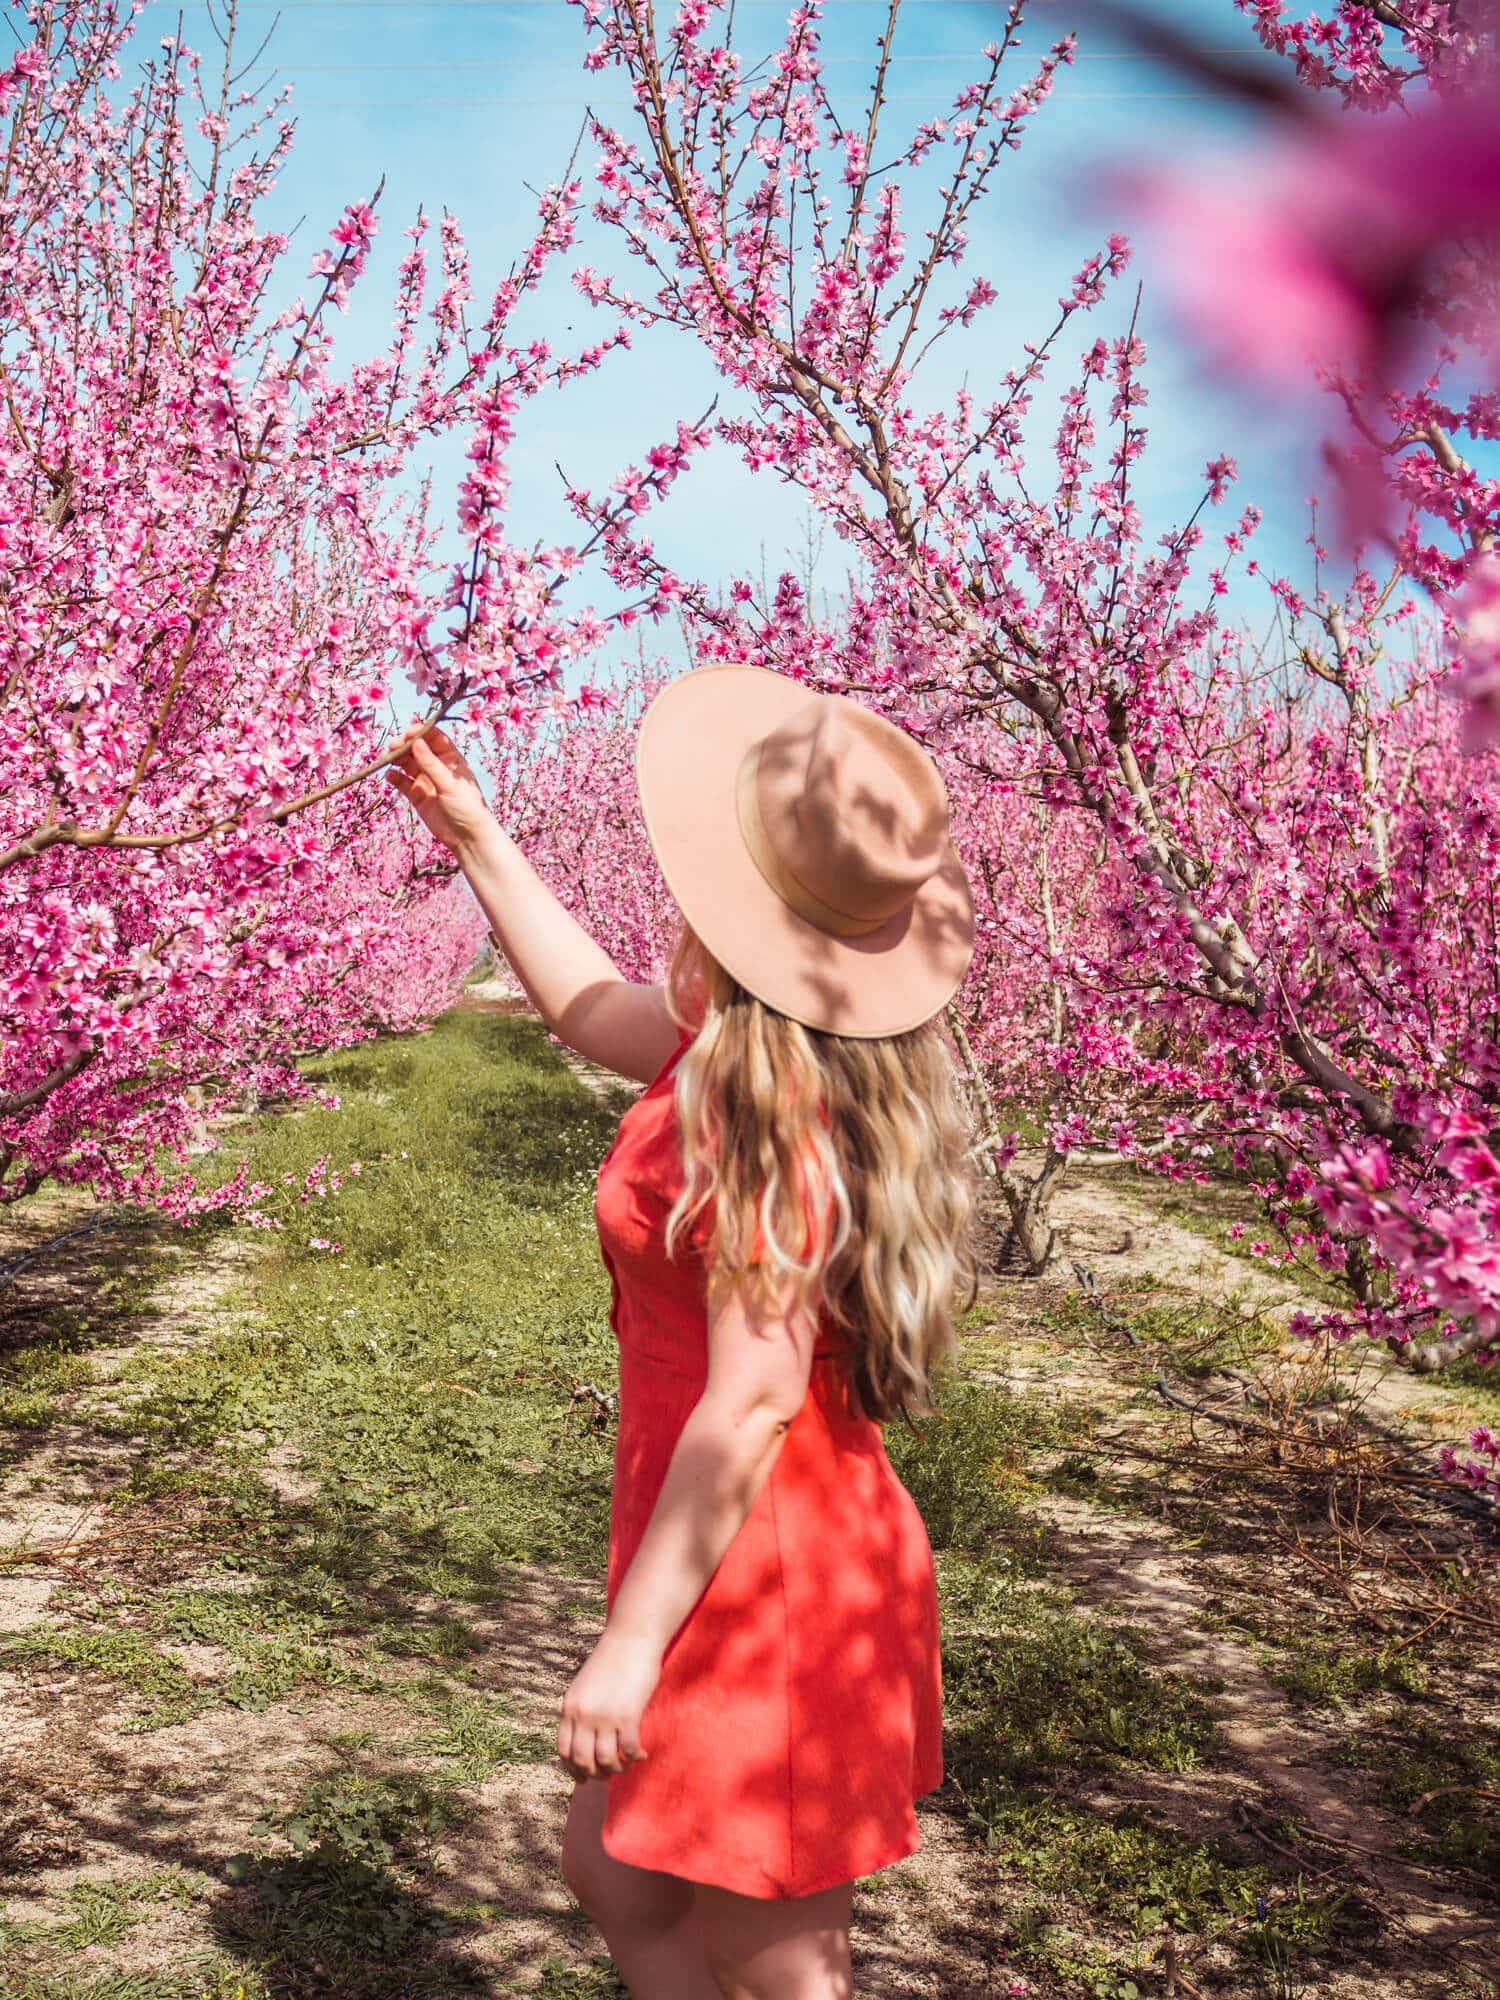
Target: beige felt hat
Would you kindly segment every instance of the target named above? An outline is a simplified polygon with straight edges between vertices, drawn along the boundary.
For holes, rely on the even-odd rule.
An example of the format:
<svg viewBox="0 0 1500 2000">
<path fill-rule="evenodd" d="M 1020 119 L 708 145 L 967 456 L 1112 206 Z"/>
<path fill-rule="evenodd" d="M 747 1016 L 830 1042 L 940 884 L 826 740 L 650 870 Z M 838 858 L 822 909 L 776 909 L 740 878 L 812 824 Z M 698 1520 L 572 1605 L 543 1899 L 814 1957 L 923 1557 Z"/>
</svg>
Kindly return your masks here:
<svg viewBox="0 0 1500 2000">
<path fill-rule="evenodd" d="M 687 673 L 661 690 L 643 716 L 635 763 L 648 836 L 671 892 L 695 933 L 738 983 L 773 1008 L 810 1027 L 863 1039 L 896 1034 L 923 1024 L 945 1005 L 963 978 L 972 954 L 975 920 L 969 884 L 949 837 L 949 805 L 932 757 L 901 729 L 849 699 L 812 693 L 794 680 L 758 668 L 716 665 Z"/>
</svg>

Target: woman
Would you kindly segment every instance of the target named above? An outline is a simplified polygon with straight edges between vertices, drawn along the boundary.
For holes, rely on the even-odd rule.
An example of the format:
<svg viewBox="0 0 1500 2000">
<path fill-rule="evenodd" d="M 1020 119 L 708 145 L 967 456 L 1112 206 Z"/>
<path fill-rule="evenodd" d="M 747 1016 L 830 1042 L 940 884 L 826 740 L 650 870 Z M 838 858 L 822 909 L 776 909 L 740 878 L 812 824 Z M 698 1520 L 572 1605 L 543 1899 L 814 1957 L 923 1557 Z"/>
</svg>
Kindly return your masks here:
<svg viewBox="0 0 1500 2000">
<path fill-rule="evenodd" d="M 498 828 L 461 756 L 438 730 L 413 740 L 391 775 L 435 835 L 453 849 L 528 995 L 555 1034 L 588 1058 L 646 1083 L 600 1170 L 596 1210 L 622 1364 L 604 1632 L 564 1698 L 556 1748 L 576 1783 L 563 1849 L 563 1871 L 637 2000 L 845 2000 L 853 1993 L 848 1940 L 852 1882 L 918 1847 L 913 1801 L 941 1782 L 939 1624 L 931 1553 L 919 1514 L 887 1460 L 878 1423 L 925 1410 L 928 1373 L 951 1344 L 951 1303 L 967 1268 L 971 1193 L 954 1075 L 935 1020 L 969 964 L 974 917 L 936 766 L 901 730 L 856 705 L 753 668 L 699 669 L 666 686 L 644 717 L 636 765 L 649 838 L 685 923 L 665 985 L 627 984 Z"/>
</svg>

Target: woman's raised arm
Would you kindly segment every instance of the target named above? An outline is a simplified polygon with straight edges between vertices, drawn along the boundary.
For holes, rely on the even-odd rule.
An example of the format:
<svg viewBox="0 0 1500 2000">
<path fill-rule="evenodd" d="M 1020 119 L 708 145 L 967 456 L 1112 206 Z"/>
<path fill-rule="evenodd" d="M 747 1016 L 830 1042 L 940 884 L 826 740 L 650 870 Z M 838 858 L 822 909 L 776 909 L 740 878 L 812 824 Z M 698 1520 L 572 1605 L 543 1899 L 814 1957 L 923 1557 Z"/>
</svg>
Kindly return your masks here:
<svg viewBox="0 0 1500 2000">
<path fill-rule="evenodd" d="M 415 737 L 387 773 L 434 835 L 454 852 L 503 952 L 541 1016 L 558 1037 L 591 1061 L 644 1082 L 653 1079 L 676 1046 L 677 1029 L 668 1012 L 662 986 L 627 983 L 611 960 L 550 891 L 492 813 L 466 760 L 443 731 L 435 727 Z"/>
</svg>

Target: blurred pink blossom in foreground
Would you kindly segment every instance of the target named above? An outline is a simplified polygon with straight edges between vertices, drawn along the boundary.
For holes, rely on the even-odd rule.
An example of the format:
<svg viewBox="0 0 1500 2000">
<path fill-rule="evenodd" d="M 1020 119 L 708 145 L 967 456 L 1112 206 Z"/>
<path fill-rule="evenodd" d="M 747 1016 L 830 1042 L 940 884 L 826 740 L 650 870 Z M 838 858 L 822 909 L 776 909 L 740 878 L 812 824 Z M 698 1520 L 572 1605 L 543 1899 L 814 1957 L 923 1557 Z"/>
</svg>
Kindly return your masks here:
<svg viewBox="0 0 1500 2000">
<path fill-rule="evenodd" d="M 1322 384 L 1339 388 L 1352 418 L 1349 437 L 1327 447 L 1343 507 L 1342 536 L 1352 548 L 1378 539 L 1397 549 L 1459 628 L 1459 668 L 1451 687 L 1464 703 L 1464 745 L 1476 751 L 1500 744 L 1500 568 L 1487 523 L 1493 502 L 1457 453 L 1424 476 L 1427 455 L 1404 456 L 1461 421 L 1484 430 L 1494 398 L 1482 392 L 1450 412 L 1435 399 L 1442 369 L 1500 359 L 1500 89 L 1492 75 L 1462 91 L 1370 116 L 1286 118 L 1212 181 L 1166 170 L 1128 177 L 1165 249 L 1164 276 L 1181 310 L 1220 368 L 1256 379 L 1281 397 Z M 1459 557 L 1423 564 L 1413 529 L 1393 525 L 1393 509 L 1430 502 L 1432 481 L 1446 477 L 1464 492 L 1446 516 L 1468 544 Z M 1415 395 L 1396 386 L 1403 363 L 1431 371 Z"/>
<path fill-rule="evenodd" d="M 1305 119 L 1279 142 L 1262 140 L 1213 184 L 1162 171 L 1128 178 L 1167 247 L 1166 276 L 1181 308 L 1224 364 L 1282 384 L 1305 382 L 1309 362 L 1363 373 L 1390 355 L 1436 264 L 1456 240 L 1500 225 L 1500 92 L 1486 90 L 1374 118 Z M 1478 341 L 1494 335 L 1477 316 L 1462 334 Z"/>
</svg>

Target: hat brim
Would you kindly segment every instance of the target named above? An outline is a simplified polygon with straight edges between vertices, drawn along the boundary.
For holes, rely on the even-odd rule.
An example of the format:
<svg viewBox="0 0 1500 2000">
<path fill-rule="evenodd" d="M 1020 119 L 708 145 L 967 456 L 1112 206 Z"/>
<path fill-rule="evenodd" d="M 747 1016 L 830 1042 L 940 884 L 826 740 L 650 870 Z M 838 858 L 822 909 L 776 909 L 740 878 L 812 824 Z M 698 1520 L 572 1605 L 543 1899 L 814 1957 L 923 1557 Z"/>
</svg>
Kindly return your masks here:
<svg viewBox="0 0 1500 2000">
<path fill-rule="evenodd" d="M 735 799 L 740 765 L 749 747 L 807 703 L 813 691 L 793 680 L 760 668 L 710 665 L 674 679 L 653 699 L 641 722 L 635 767 L 647 835 L 669 888 L 689 925 L 734 979 L 768 1005 L 807 1026 L 849 1037 L 872 1038 L 905 1032 L 933 1018 L 953 995 L 969 966 L 974 940 L 974 904 L 965 872 L 954 849 L 898 916 L 858 939 L 830 936 L 794 912 L 762 876 L 741 835 Z"/>
</svg>

